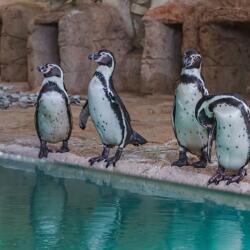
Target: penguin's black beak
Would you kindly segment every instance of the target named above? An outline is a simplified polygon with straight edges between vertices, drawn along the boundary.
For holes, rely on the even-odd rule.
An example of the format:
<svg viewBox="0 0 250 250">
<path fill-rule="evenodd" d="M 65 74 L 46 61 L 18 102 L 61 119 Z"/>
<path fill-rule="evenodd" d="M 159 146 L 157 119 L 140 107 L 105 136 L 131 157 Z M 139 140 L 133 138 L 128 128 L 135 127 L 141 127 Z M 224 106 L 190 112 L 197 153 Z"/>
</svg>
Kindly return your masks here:
<svg viewBox="0 0 250 250">
<path fill-rule="evenodd" d="M 97 53 L 92 53 L 88 55 L 88 59 L 91 60 L 97 60 L 99 58 L 99 54 Z"/>
<path fill-rule="evenodd" d="M 191 60 L 190 57 L 186 56 L 184 56 L 183 63 L 184 68 L 185 66 L 189 66 L 191 64 Z"/>
</svg>

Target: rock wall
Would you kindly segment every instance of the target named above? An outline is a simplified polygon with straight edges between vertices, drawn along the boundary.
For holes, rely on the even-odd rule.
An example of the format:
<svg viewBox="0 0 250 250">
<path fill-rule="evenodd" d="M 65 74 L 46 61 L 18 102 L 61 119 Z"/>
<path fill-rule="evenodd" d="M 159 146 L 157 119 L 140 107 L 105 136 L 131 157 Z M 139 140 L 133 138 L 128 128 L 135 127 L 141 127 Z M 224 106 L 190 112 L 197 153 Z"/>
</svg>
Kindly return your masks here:
<svg viewBox="0 0 250 250">
<path fill-rule="evenodd" d="M 15 5 L 11 5 L 1 8 L 0 12 L 1 34 L 1 45 L 0 49 L 1 67 L 1 80 L 9 82 L 10 81 L 27 81 L 27 49 L 26 49 L 28 34 L 28 24 L 33 17 L 40 11 L 39 7 L 29 4 L 19 4 Z"/>
<path fill-rule="evenodd" d="M 245 93 L 250 92 L 248 84 L 248 66 L 250 62 L 249 49 L 249 42 L 250 4 L 249 0 L 106 0 L 37 0 L 35 5 L 33 0 L 12 0 L 8 1 L 0 0 L 0 59 L 1 65 L 0 74 L 3 81 L 29 81 L 31 89 L 40 86 L 42 77 L 35 69 L 38 64 L 50 62 L 60 64 L 65 74 L 65 82 L 71 93 L 86 93 L 88 82 L 96 66 L 87 59 L 88 53 L 104 47 L 113 51 L 117 60 L 117 65 L 114 78 L 116 87 L 119 90 L 150 94 L 155 93 L 164 93 L 173 94 L 179 76 L 181 64 L 181 54 L 188 48 L 195 47 L 203 54 L 203 72 L 210 92 L 234 92 Z M 7 7 L 1 7 L 3 3 L 8 3 Z M 26 3 L 11 4 L 18 1 Z"/>
<path fill-rule="evenodd" d="M 243 94 L 249 93 L 249 85 L 250 73 L 249 69 L 250 59 L 250 53 L 249 49 L 250 39 L 250 9 L 240 8 L 220 8 L 216 9 L 201 9 L 199 13 L 199 21 L 201 25 L 198 31 L 198 37 L 197 46 L 200 50 L 204 58 L 204 76 L 208 84 L 209 89 L 213 92 L 237 92 Z"/>
<path fill-rule="evenodd" d="M 42 63 L 52 62 L 60 64 L 65 73 L 66 84 L 72 93 L 86 92 L 87 84 L 93 72 L 95 66 L 87 60 L 87 56 L 90 52 L 104 47 L 114 52 L 116 56 L 117 64 L 116 72 L 114 78 L 117 89 L 128 91 L 140 91 L 140 64 L 143 47 L 144 29 L 144 25 L 141 20 L 143 15 L 150 6 L 150 0 L 119 0 L 115 1 L 109 0 L 98 1 L 88 0 L 80 0 L 70 1 L 58 0 L 54 1 L 40 0 L 34 5 L 32 0 L 24 0 L 17 4 L 20 1 L 11 0 L 8 5 L 2 7 L 3 12 L 0 16 L 0 39 L 2 55 L 0 54 L 2 72 L 1 76 L 3 81 L 28 81 L 31 89 L 36 88 L 40 85 L 42 79 L 41 75 L 36 72 L 36 66 Z M 13 18 L 15 20 L 8 26 Z M 0 0 L 0 7 L 2 3 Z"/>
<path fill-rule="evenodd" d="M 207 86 L 211 93 L 226 92 L 235 92 L 243 95 L 250 92 L 249 83 L 250 74 L 248 68 L 250 62 L 249 49 L 250 35 L 249 31 L 250 17 L 250 7 L 242 7 L 247 1 L 224 1 L 205 4 L 203 0 L 196 6 L 179 2 L 175 3 L 171 3 L 152 9 L 146 13 L 144 19 L 146 31 L 145 39 L 145 45 L 142 60 L 141 75 L 144 79 L 141 84 L 142 91 L 148 93 L 156 92 L 163 93 L 161 92 L 174 94 L 175 80 L 173 80 L 178 78 L 180 69 L 180 59 L 179 55 L 184 52 L 187 48 L 195 48 L 199 50 L 203 57 L 203 72 Z M 170 29 L 174 30 L 171 35 Z M 157 36 L 157 40 L 152 38 Z"/>
</svg>

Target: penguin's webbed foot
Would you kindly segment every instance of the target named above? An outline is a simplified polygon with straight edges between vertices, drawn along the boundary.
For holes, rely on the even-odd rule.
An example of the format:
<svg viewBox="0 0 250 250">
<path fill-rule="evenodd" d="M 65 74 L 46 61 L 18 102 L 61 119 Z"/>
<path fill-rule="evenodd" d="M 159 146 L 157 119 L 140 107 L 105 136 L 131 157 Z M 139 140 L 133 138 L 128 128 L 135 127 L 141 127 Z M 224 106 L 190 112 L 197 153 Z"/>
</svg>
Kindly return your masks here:
<svg viewBox="0 0 250 250">
<path fill-rule="evenodd" d="M 65 153 L 70 151 L 69 147 L 68 146 L 68 141 L 63 141 L 63 143 L 60 149 L 55 152 L 60 153 Z"/>
<path fill-rule="evenodd" d="M 119 159 L 120 159 L 122 152 L 123 149 L 122 148 L 118 148 L 114 156 L 105 160 L 106 163 L 107 161 L 106 166 L 107 169 L 110 165 L 113 165 L 114 168 L 116 164 Z"/>
<path fill-rule="evenodd" d="M 47 158 L 49 152 L 48 149 L 44 149 L 40 148 L 39 155 L 40 160 L 42 158 Z"/>
<path fill-rule="evenodd" d="M 225 169 L 221 166 L 219 166 L 216 174 L 210 178 L 207 184 L 208 185 L 212 184 L 213 182 L 216 185 L 218 185 L 221 181 L 226 180 L 227 180 L 228 176 L 226 176 L 224 172 L 225 172 Z"/>
<path fill-rule="evenodd" d="M 180 150 L 179 153 L 179 158 L 178 160 L 173 162 L 171 165 L 172 166 L 182 167 L 185 166 L 189 165 L 188 160 L 186 153 L 186 150 Z"/>
<path fill-rule="evenodd" d="M 192 166 L 195 168 L 205 168 L 207 165 L 207 161 L 201 160 L 193 163 L 192 162 Z"/>
<path fill-rule="evenodd" d="M 106 168 L 107 168 L 111 165 L 113 165 L 114 168 L 116 164 L 116 162 L 120 159 L 116 159 L 116 157 L 114 156 L 105 160 L 106 164 Z"/>
<path fill-rule="evenodd" d="M 180 159 L 176 161 L 175 161 L 170 165 L 172 166 L 176 166 L 180 168 L 184 166 L 187 166 L 188 164 L 188 160 L 186 159 Z"/>
<path fill-rule="evenodd" d="M 216 186 L 217 185 L 222 181 L 226 179 L 225 178 L 226 176 L 224 174 L 220 173 L 216 173 L 215 175 L 210 178 L 207 184 L 208 185 L 212 184 L 213 182 Z"/>
<path fill-rule="evenodd" d="M 238 175 L 236 175 L 229 177 L 227 183 L 226 181 L 226 185 L 228 185 L 232 183 L 234 183 L 234 182 L 239 184 L 240 181 L 244 179 L 243 178 L 247 175 L 247 173 L 246 169 L 242 168 L 239 170 L 239 171 Z"/>
<path fill-rule="evenodd" d="M 202 150 L 200 160 L 196 162 L 192 163 L 192 166 L 195 168 L 205 168 L 207 165 L 208 159 L 209 161 L 208 153 L 206 152 L 206 148 L 207 148 L 207 147 Z"/>
<path fill-rule="evenodd" d="M 89 162 L 91 166 L 95 163 L 98 162 L 100 162 L 107 159 L 108 158 L 106 158 L 101 155 L 101 156 L 94 157 L 90 159 L 89 159 L 88 163 Z"/>
<path fill-rule="evenodd" d="M 109 155 L 110 148 L 109 147 L 105 145 L 103 148 L 103 150 L 102 155 L 95 157 L 94 157 L 90 159 L 89 160 L 90 165 L 92 166 L 95 162 L 99 162 L 105 160 L 107 160 Z"/>
<path fill-rule="evenodd" d="M 182 158 L 178 159 L 178 160 L 173 162 L 171 165 L 172 166 L 182 167 L 185 166 L 189 165 L 187 158 Z"/>
<path fill-rule="evenodd" d="M 39 155 L 37 156 L 41 159 L 42 158 L 47 158 L 49 152 L 50 152 L 48 148 L 47 147 L 46 142 L 42 141 L 40 147 Z"/>
<path fill-rule="evenodd" d="M 65 153 L 70 151 L 69 148 L 64 148 L 62 147 L 55 152 L 60 153 Z"/>
</svg>

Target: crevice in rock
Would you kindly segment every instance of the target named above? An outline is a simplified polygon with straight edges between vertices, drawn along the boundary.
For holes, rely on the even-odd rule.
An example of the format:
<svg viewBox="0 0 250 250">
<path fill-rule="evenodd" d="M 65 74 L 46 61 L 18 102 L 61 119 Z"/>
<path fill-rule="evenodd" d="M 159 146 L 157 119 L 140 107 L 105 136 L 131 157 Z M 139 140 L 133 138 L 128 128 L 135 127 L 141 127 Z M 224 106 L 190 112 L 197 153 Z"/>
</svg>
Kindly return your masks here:
<svg viewBox="0 0 250 250">
<path fill-rule="evenodd" d="M 146 30 L 145 45 L 143 54 L 141 75 L 142 73 L 142 91 L 146 93 L 166 93 L 170 94 L 174 93 L 176 81 L 179 77 L 181 66 L 182 42 L 182 24 L 165 24 L 162 22 L 153 22 L 146 26 Z M 152 38 L 157 36 L 157 39 Z"/>
<path fill-rule="evenodd" d="M 58 23 L 54 22 L 49 23 L 41 23 L 34 26 L 35 30 L 30 37 L 29 41 L 30 51 L 28 59 L 29 61 L 29 82 L 35 83 L 36 86 L 40 86 L 42 79 L 42 75 L 38 72 L 36 70 L 37 65 L 48 63 L 52 63 L 60 65 L 60 51 L 58 37 Z"/>
</svg>

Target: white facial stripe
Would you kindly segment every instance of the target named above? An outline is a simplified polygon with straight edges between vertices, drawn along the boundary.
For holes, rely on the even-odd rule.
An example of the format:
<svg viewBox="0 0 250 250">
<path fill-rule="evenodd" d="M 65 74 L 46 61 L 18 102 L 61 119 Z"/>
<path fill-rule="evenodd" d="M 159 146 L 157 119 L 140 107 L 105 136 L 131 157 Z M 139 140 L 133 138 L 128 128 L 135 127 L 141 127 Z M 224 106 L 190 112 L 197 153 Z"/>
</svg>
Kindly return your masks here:
<svg viewBox="0 0 250 250">
<path fill-rule="evenodd" d="M 55 68 L 59 69 L 60 72 L 62 77 L 63 77 L 63 74 L 62 70 L 58 65 L 54 64 L 49 64 L 51 68 L 57 67 Z"/>
<path fill-rule="evenodd" d="M 114 60 L 113 56 L 109 53 L 105 52 L 101 52 L 100 55 L 101 55 L 98 59 L 94 60 L 97 62 L 101 62 L 103 58 L 108 57 L 110 57 L 112 60 L 113 62 Z"/>
<path fill-rule="evenodd" d="M 103 56 L 100 56 L 99 58 L 94 61 L 98 62 L 102 62 L 101 61 L 103 58 Z"/>
</svg>

